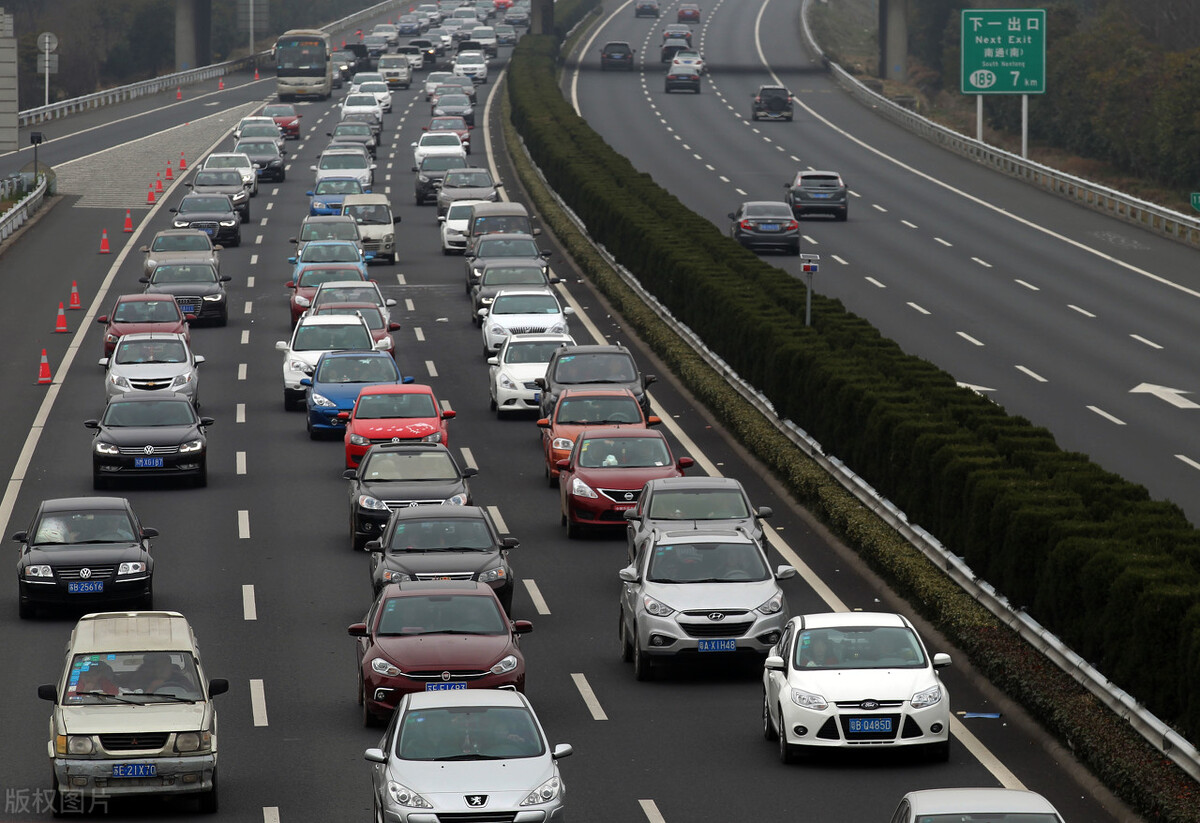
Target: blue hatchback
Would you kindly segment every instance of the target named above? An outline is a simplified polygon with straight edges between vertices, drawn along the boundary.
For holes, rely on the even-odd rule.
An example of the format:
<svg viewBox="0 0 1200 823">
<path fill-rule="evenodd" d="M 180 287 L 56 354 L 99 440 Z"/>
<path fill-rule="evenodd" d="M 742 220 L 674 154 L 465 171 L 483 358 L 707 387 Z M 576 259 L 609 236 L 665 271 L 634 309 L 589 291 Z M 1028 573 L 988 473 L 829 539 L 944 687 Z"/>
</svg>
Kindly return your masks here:
<svg viewBox="0 0 1200 823">
<path fill-rule="evenodd" d="M 306 387 L 307 428 L 310 438 L 317 439 L 326 435 L 342 436 L 345 430 L 345 421 L 337 418 L 340 411 L 351 412 L 361 388 L 370 385 L 413 383 L 414 377 L 403 377 L 394 359 L 389 352 L 335 351 L 323 354 L 316 363 L 312 376 L 301 379 L 300 384 Z"/>
<path fill-rule="evenodd" d="M 318 182 L 313 190 L 305 192 L 310 198 L 309 215 L 338 215 L 342 213 L 342 207 L 345 196 L 349 194 L 371 193 L 369 189 L 364 189 L 357 178 L 347 177 L 329 177 Z"/>
</svg>

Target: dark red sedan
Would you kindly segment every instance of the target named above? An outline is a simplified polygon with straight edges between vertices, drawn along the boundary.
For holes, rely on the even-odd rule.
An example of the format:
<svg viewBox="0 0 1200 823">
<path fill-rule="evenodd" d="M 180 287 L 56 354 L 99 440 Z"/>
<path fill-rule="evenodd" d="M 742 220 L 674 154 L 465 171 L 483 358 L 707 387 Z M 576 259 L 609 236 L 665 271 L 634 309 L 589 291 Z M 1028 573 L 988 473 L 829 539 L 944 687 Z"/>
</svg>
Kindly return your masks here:
<svg viewBox="0 0 1200 823">
<path fill-rule="evenodd" d="M 292 104 L 284 104 L 280 103 L 266 105 L 261 112 L 261 116 L 272 117 L 286 139 L 299 139 L 300 133 L 300 115 Z"/>
<path fill-rule="evenodd" d="M 467 124 L 463 116 L 440 116 L 432 117 L 428 125 L 422 127 L 423 131 L 435 132 L 440 131 L 447 131 L 455 133 L 461 140 L 467 154 L 471 153 L 470 142 L 470 132 L 474 127 Z"/>
<path fill-rule="evenodd" d="M 190 331 L 188 321 L 195 319 L 194 315 L 184 315 L 176 302 L 169 295 L 155 294 L 129 294 L 118 296 L 110 314 L 97 317 L 95 321 L 105 326 L 104 341 L 104 357 L 111 356 L 120 337 L 125 334 L 141 332 L 181 333 L 190 343 Z"/>
<path fill-rule="evenodd" d="M 568 537 L 577 538 L 584 526 L 625 526 L 624 513 L 635 507 L 644 485 L 652 479 L 679 477 L 695 463 L 691 457 L 674 458 L 666 438 L 655 430 L 632 428 L 588 428 L 577 437 L 569 458 L 558 461 L 561 521 L 568 529 Z"/>
<path fill-rule="evenodd" d="M 697 4 L 689 3 L 681 3 L 678 8 L 677 13 L 677 23 L 699 23 L 701 19 L 701 12 L 700 8 Z"/>
<path fill-rule="evenodd" d="M 364 726 L 388 719 L 402 695 L 413 692 L 475 688 L 510 688 L 524 692 L 525 662 L 519 647 L 519 635 L 532 631 L 532 624 L 525 620 L 510 621 L 489 584 L 470 581 L 415 581 L 389 584 L 381 592 L 363 622 L 348 626 L 349 635 L 356 638 L 359 667 L 358 701 L 362 707 Z"/>
<path fill-rule="evenodd" d="M 292 327 L 296 325 L 301 315 L 311 307 L 311 302 L 319 285 L 326 282 L 366 280 L 361 265 L 354 263 L 309 263 L 302 266 L 296 278 L 286 283 L 286 288 L 293 290 L 289 301 Z"/>
</svg>

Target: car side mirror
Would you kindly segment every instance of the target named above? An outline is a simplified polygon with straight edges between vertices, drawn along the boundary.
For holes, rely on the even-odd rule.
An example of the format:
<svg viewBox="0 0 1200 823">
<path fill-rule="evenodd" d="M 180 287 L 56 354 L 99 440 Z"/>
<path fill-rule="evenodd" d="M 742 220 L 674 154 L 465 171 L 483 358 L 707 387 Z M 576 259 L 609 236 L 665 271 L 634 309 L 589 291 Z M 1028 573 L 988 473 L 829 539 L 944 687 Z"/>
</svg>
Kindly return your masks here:
<svg viewBox="0 0 1200 823">
<path fill-rule="evenodd" d="M 57 701 L 58 696 L 56 687 L 52 684 L 42 684 L 37 687 L 37 694 L 40 699 L 48 700 L 53 702 Z"/>
<path fill-rule="evenodd" d="M 678 458 L 677 462 L 677 467 L 681 472 L 694 466 L 694 460 L 689 457 L 686 456 Z"/>
<path fill-rule="evenodd" d="M 150 278 L 148 277 L 139 277 L 138 282 L 146 284 L 150 284 Z"/>
<path fill-rule="evenodd" d="M 104 315 L 96 318 L 96 323 L 107 324 L 109 321 L 108 316 Z"/>
<path fill-rule="evenodd" d="M 638 583 L 639 578 L 636 567 L 631 565 L 624 568 L 618 571 L 618 576 L 621 581 L 628 583 Z"/>
<path fill-rule="evenodd" d="M 11 538 L 13 541 L 21 543 L 25 542 L 29 534 L 25 531 L 20 531 L 13 534 Z"/>
<path fill-rule="evenodd" d="M 488 357 L 487 364 L 490 366 L 498 366 L 499 362 L 498 357 Z"/>
<path fill-rule="evenodd" d="M 952 661 L 949 655 L 945 653 L 938 653 L 933 656 L 933 665 L 935 669 L 949 667 Z"/>
<path fill-rule="evenodd" d="M 648 374 L 644 376 L 643 383 L 644 386 L 647 386 L 658 381 L 656 375 Z"/>
<path fill-rule="evenodd" d="M 199 418 L 200 425 L 205 427 L 215 425 L 215 418 L 208 416 L 204 416 Z"/>
<path fill-rule="evenodd" d="M 467 467 L 462 470 L 462 476 L 465 478 L 473 477 L 479 474 L 479 469 L 476 467 Z"/>
<path fill-rule="evenodd" d="M 208 689 L 208 694 L 210 698 L 228 692 L 229 688 L 229 683 L 227 679 L 223 678 L 214 678 L 209 680 Z"/>
<path fill-rule="evenodd" d="M 569 469 L 570 463 L 570 459 L 561 459 L 555 462 L 556 467 L 561 471 Z"/>
<path fill-rule="evenodd" d="M 141 534 L 142 539 L 147 539 L 159 537 L 159 531 L 153 527 L 142 527 Z"/>
<path fill-rule="evenodd" d="M 351 480 L 356 479 L 358 474 L 357 469 L 351 468 L 344 470 L 342 475 L 344 479 Z"/>
<path fill-rule="evenodd" d="M 99 421 L 95 419 L 88 419 L 83 423 L 86 428 L 93 429 L 99 429 Z"/>
<path fill-rule="evenodd" d="M 348 635 L 354 637 L 367 637 L 368 635 L 367 627 L 365 623 L 355 623 L 348 626 L 347 631 Z"/>
<path fill-rule="evenodd" d="M 756 510 L 755 515 L 760 519 L 765 519 L 770 518 L 773 514 L 773 508 L 766 506 L 761 506 Z"/>
<path fill-rule="evenodd" d="M 793 566 L 784 564 L 777 567 L 775 574 L 775 578 L 778 580 L 782 580 L 789 579 L 796 576 L 797 571 Z"/>
<path fill-rule="evenodd" d="M 626 521 L 636 521 L 640 519 L 640 516 L 636 509 L 629 509 L 625 511 L 623 516 Z"/>
<path fill-rule="evenodd" d="M 662 421 L 660 417 L 652 415 L 647 417 L 646 424 L 649 427 L 660 425 Z"/>
<path fill-rule="evenodd" d="M 545 390 L 547 389 L 547 383 L 544 377 L 537 377 L 534 382 L 540 389 Z"/>
<path fill-rule="evenodd" d="M 457 413 L 453 410 L 445 410 L 441 412 L 441 419 L 447 420 L 454 419 Z"/>
<path fill-rule="evenodd" d="M 551 427 L 551 422 L 549 418 L 541 418 L 536 421 L 536 425 L 540 428 L 547 429 Z"/>
<path fill-rule="evenodd" d="M 778 671 L 782 672 L 786 671 L 786 662 L 783 657 L 776 655 L 769 655 L 764 662 L 764 668 L 771 671 Z"/>
<path fill-rule="evenodd" d="M 374 748 L 369 748 L 364 751 L 364 759 L 370 762 L 382 764 L 387 764 L 387 756 L 381 748 L 373 747 Z"/>
<path fill-rule="evenodd" d="M 110 362 L 110 358 L 106 357 L 98 359 L 98 365 L 107 369 Z"/>
<path fill-rule="evenodd" d="M 138 249 L 143 253 L 148 253 L 149 251 L 149 246 L 147 245 L 143 245 Z"/>
<path fill-rule="evenodd" d="M 728 219 L 736 219 L 735 213 L 728 213 L 727 216 Z"/>
<path fill-rule="evenodd" d="M 568 744 L 556 744 L 552 752 L 552 758 L 556 760 L 567 757 L 573 754 L 573 747 Z"/>
</svg>

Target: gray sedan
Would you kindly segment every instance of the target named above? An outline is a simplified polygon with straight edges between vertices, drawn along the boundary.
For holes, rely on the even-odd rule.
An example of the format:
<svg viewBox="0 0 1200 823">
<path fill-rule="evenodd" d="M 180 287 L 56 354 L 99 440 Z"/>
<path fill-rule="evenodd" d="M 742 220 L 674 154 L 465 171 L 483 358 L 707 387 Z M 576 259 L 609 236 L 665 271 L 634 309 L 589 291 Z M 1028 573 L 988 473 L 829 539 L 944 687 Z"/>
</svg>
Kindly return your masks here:
<svg viewBox="0 0 1200 823">
<path fill-rule="evenodd" d="M 172 263 L 209 263 L 215 270 L 220 271 L 220 253 L 222 246 L 214 244 L 207 233 L 194 229 L 172 229 L 158 232 L 149 244 L 141 246 L 140 250 L 145 256 L 143 262 L 144 275 L 148 277 L 160 265 Z"/>
<path fill-rule="evenodd" d="M 196 408 L 200 407 L 198 366 L 204 362 L 204 357 L 194 354 L 183 334 L 153 332 L 125 334 L 120 338 L 111 357 L 100 358 L 99 364 L 107 369 L 106 382 L 106 399 L 130 394 L 156 392 L 167 394 L 174 392 L 187 397 Z"/>
<path fill-rule="evenodd" d="M 712 528 L 743 531 L 756 540 L 763 538 L 762 520 L 772 517 L 773 510 L 768 506 L 753 507 L 740 481 L 733 478 L 697 476 L 653 479 L 644 486 L 636 507 L 625 512 L 629 560 L 632 564 L 656 531 L 692 528 L 707 529 Z"/>
<path fill-rule="evenodd" d="M 457 200 L 497 201 L 499 197 L 499 189 L 503 184 L 494 180 L 487 169 L 479 168 L 461 168 L 448 170 L 439 189 L 436 203 L 438 216 L 444 215 L 453 201 Z"/>
<path fill-rule="evenodd" d="M 728 215 L 730 222 L 729 231 L 730 237 L 749 249 L 757 251 L 766 250 L 780 251 L 793 255 L 799 255 L 801 241 L 799 224 L 791 206 L 787 202 L 767 201 L 752 201 L 740 204 L 736 211 Z"/>
<path fill-rule="evenodd" d="M 487 262 L 493 259 L 503 259 L 510 263 L 524 262 L 539 265 L 548 275 L 549 267 L 545 260 L 551 255 L 550 251 L 541 249 L 531 235 L 523 234 L 498 233 L 479 237 L 474 246 L 465 256 L 467 281 L 466 288 L 467 294 L 478 281 Z"/>
</svg>

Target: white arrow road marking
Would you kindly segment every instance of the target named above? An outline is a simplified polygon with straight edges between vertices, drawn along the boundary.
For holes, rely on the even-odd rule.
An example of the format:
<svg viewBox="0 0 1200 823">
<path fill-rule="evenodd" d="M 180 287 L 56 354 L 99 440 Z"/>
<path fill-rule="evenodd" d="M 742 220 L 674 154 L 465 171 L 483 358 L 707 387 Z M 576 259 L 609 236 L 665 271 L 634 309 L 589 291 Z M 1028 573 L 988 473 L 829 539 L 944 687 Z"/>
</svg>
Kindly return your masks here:
<svg viewBox="0 0 1200 823">
<path fill-rule="evenodd" d="M 1151 394 L 1178 408 L 1185 409 L 1193 409 L 1200 408 L 1199 404 L 1182 396 L 1191 393 L 1185 390 L 1144 383 L 1132 388 L 1129 393 L 1144 393 Z"/>
</svg>

